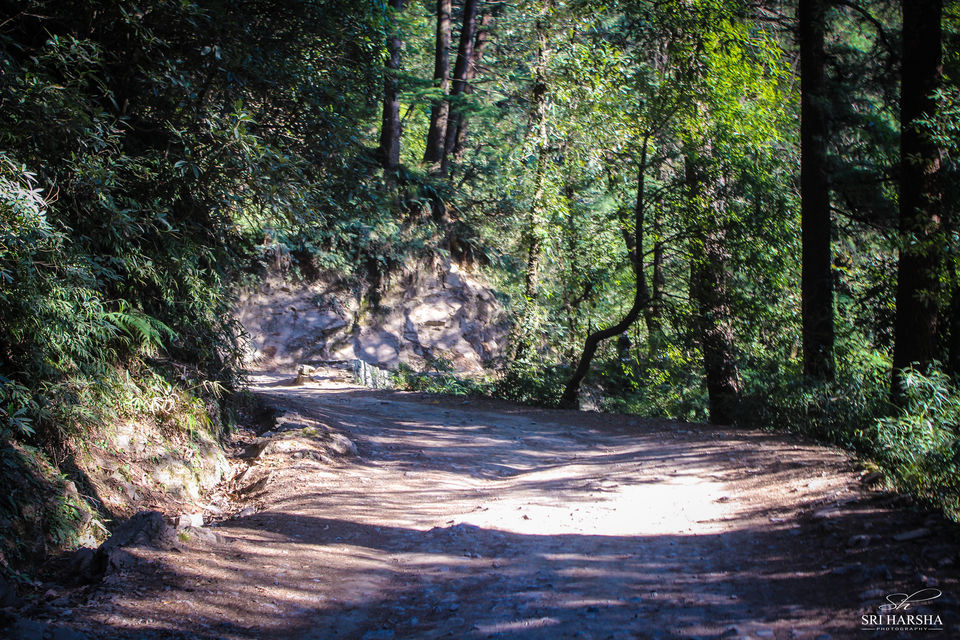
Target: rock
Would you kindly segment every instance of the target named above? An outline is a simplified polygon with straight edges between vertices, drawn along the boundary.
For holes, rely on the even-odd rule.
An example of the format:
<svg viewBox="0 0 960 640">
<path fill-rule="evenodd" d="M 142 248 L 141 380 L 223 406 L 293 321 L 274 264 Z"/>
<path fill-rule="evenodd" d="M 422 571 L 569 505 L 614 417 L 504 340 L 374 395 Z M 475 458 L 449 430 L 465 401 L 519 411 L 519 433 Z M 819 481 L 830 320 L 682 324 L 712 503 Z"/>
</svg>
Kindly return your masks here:
<svg viewBox="0 0 960 640">
<path fill-rule="evenodd" d="M 887 566 L 883 564 L 864 568 L 860 571 L 864 581 L 868 583 L 892 579 L 892 575 Z"/>
<path fill-rule="evenodd" d="M 918 581 L 922 584 L 927 587 L 935 587 L 939 585 L 939 580 L 933 577 L 928 576 L 921 574 L 918 577 Z"/>
<path fill-rule="evenodd" d="M 310 381 L 310 374 L 313 373 L 313 368 L 309 365 L 305 365 L 301 364 L 299 369 L 297 369 L 297 378 L 293 382 L 294 385 L 300 385 L 304 383 Z"/>
<path fill-rule="evenodd" d="M 178 531 L 178 536 L 183 541 L 198 541 L 209 544 L 218 544 L 223 542 L 222 536 L 209 529 L 202 527 L 189 527 Z"/>
<path fill-rule="evenodd" d="M 271 440 L 264 438 L 248 445 L 247 445 L 242 453 L 240 453 L 239 457 L 245 459 L 254 459 L 259 458 L 270 444 Z"/>
<path fill-rule="evenodd" d="M 298 285 L 261 287 L 242 296 L 237 312 L 238 317 L 251 336 L 250 351 L 253 358 L 277 366 L 298 367 L 301 363 L 361 359 L 382 368 L 392 369 L 402 362 L 419 370 L 429 357 L 443 357 L 458 371 L 479 371 L 496 358 L 509 326 L 499 299 L 487 285 L 460 271 L 446 259 L 428 264 L 410 265 L 381 291 L 381 303 L 372 310 L 360 304 L 366 293 L 332 274 L 323 274 L 315 281 Z M 301 382 L 308 381 L 313 373 L 305 369 L 299 377 Z M 277 284 L 278 278 L 273 276 L 268 279 Z"/>
<path fill-rule="evenodd" d="M 180 530 L 192 527 L 203 527 L 203 517 L 201 513 L 193 513 L 191 514 L 184 514 L 178 517 L 176 524 L 176 529 Z"/>
<path fill-rule="evenodd" d="M 831 519 L 841 515 L 841 511 L 835 507 L 830 507 L 832 508 L 827 508 L 816 511 L 813 514 L 811 519 L 821 521 Z"/>
<path fill-rule="evenodd" d="M 264 490 L 272 477 L 272 472 L 270 472 L 261 478 L 238 490 L 238 493 L 245 494 L 250 494 L 259 492 Z"/>
<path fill-rule="evenodd" d="M 753 632 L 757 637 L 762 638 L 770 638 L 774 637 L 774 631 L 770 629 L 764 629 L 757 629 Z"/>
<path fill-rule="evenodd" d="M 893 536 L 893 540 L 900 542 L 915 540 L 929 536 L 932 532 L 926 528 L 919 528 L 913 530 L 901 533 Z"/>
<path fill-rule="evenodd" d="M 301 422 L 287 421 L 280 417 L 276 429 L 277 433 L 281 433 L 311 428 L 311 425 Z"/>
<path fill-rule="evenodd" d="M 332 451 L 345 456 L 358 456 L 358 451 L 355 443 L 341 433 L 332 433 L 328 435 L 330 438 L 329 445 Z"/>
<path fill-rule="evenodd" d="M 172 540 L 173 529 L 168 526 L 159 512 L 151 511 L 141 511 L 114 529 L 113 535 L 98 548 L 89 563 L 82 554 L 77 560 L 84 569 L 87 579 L 94 579 L 108 573 L 121 570 L 138 562 L 136 558 L 124 550 L 125 547 L 138 546 L 164 546 Z"/>
<path fill-rule="evenodd" d="M 235 517 L 248 517 L 256 514 L 257 512 L 256 508 L 252 506 L 249 506 L 244 508 L 237 513 Z"/>
<path fill-rule="evenodd" d="M 109 539 L 100 546 L 98 552 L 111 549 L 139 545 L 146 546 L 153 545 L 167 541 L 171 538 L 171 532 L 161 513 L 154 511 L 141 511 L 117 527 Z"/>
<path fill-rule="evenodd" d="M 97 577 L 96 558 L 96 549 L 85 547 L 81 547 L 72 554 L 69 560 L 69 565 L 72 573 L 86 582 L 94 581 Z"/>
</svg>

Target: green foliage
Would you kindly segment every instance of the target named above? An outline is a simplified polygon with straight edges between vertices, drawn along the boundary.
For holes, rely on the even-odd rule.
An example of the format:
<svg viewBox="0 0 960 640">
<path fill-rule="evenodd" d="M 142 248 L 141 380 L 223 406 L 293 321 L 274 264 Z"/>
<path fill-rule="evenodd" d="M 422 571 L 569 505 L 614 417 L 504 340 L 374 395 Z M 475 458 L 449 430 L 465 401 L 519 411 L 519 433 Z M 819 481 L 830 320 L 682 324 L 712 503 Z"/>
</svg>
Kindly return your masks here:
<svg viewBox="0 0 960 640">
<path fill-rule="evenodd" d="M 876 422 L 875 433 L 879 456 L 886 471 L 892 475 L 897 484 L 925 500 L 943 509 L 955 520 L 960 521 L 960 391 L 950 377 L 935 368 L 925 375 L 913 369 L 905 371 L 902 382 L 905 405 L 899 414 Z"/>
<path fill-rule="evenodd" d="M 417 372 L 407 365 L 401 363 L 393 376 L 394 386 L 399 389 L 439 394 L 472 396 L 477 395 L 485 395 L 488 383 L 482 379 L 464 378 L 453 373 L 449 363 L 441 359 L 437 359 L 430 362 L 424 370 Z"/>
<path fill-rule="evenodd" d="M 40 450 L 8 441 L 0 437 L 0 480 L 5 488 L 0 500 L 0 571 L 9 572 L 23 566 L 25 562 L 43 560 L 50 554 L 66 549 L 76 548 L 80 543 L 95 544 L 105 530 L 90 505 L 75 492 L 67 489 L 67 480 Z"/>
<path fill-rule="evenodd" d="M 699 360 L 700 354 L 695 350 L 685 350 L 669 344 L 662 351 L 658 351 L 654 358 L 633 358 L 625 362 L 617 358 L 609 357 L 599 362 L 587 382 L 598 387 L 600 394 L 600 408 L 605 411 L 696 421 L 707 420 L 706 410 L 707 402 Z"/>
<path fill-rule="evenodd" d="M 519 365 L 512 366 L 500 377 L 470 377 L 455 373 L 444 360 L 432 360 L 423 371 L 417 372 L 407 365 L 401 364 L 393 375 L 394 386 L 399 389 L 441 394 L 491 397 L 530 405 L 552 407 L 557 406 L 566 380 L 570 373 L 568 367 L 562 366 L 545 368 L 540 360 L 521 360 Z"/>
<path fill-rule="evenodd" d="M 864 368 L 840 372 L 834 382 L 828 383 L 806 380 L 794 373 L 769 371 L 765 377 L 754 371 L 755 379 L 751 376 L 741 408 L 741 424 L 752 427 L 783 430 L 810 436 L 822 442 L 838 445 L 869 455 L 873 452 L 873 441 L 865 432 L 866 428 L 889 409 L 884 395 L 887 383 L 886 369 Z"/>
<path fill-rule="evenodd" d="M 503 376 L 494 382 L 490 388 L 492 396 L 519 403 L 538 406 L 557 407 L 566 382 L 571 372 L 570 368 L 565 365 L 544 366 L 543 362 L 537 359 L 522 359 L 514 363 Z"/>
<path fill-rule="evenodd" d="M 98 413 L 89 403 L 106 388 L 101 380 L 115 364 L 152 358 L 191 363 L 201 384 L 223 391 L 236 387 L 240 375 L 241 331 L 232 315 L 234 285 L 280 252 L 316 267 L 362 265 L 381 258 L 397 265 L 403 256 L 386 256 L 400 241 L 357 123 L 375 112 L 380 74 L 375 61 L 381 46 L 382 10 L 364 3 L 289 0 L 247 3 L 233 7 L 166 0 L 144 7 L 128 2 L 33 0 L 0 26 L 0 103 L 0 240 L 0 404 L 3 429 L 27 436 L 41 424 L 69 433 Z"/>
</svg>

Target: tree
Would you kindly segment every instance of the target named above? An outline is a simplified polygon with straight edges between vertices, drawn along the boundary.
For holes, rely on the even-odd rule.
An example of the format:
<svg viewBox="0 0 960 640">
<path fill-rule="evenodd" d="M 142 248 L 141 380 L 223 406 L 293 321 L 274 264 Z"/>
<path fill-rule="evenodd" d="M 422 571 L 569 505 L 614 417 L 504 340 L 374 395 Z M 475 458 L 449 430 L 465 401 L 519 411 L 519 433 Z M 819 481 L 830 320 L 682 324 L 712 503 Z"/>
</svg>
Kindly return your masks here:
<svg viewBox="0 0 960 640">
<path fill-rule="evenodd" d="M 922 121 L 932 119 L 936 111 L 935 93 L 942 82 L 942 0 L 905 0 L 902 4 L 903 26 L 903 52 L 901 82 L 900 251 L 896 297 L 893 392 L 894 398 L 899 398 L 902 371 L 912 364 L 925 368 L 936 358 L 940 300 L 940 280 L 944 266 L 941 201 L 938 179 L 941 166 L 940 149 L 924 129 Z"/>
<path fill-rule="evenodd" d="M 434 88 L 439 90 L 441 95 L 432 101 L 431 116 L 423 162 L 439 166 L 444 154 L 445 141 L 450 105 L 447 96 L 450 84 L 449 77 L 449 53 L 451 38 L 450 16 L 451 12 L 451 0 L 437 0 L 437 19 L 434 76 Z"/>
<path fill-rule="evenodd" d="M 535 29 L 536 47 L 533 82 L 530 94 L 528 137 L 532 144 L 532 154 L 535 159 L 532 181 L 534 189 L 521 232 L 521 243 L 524 253 L 523 297 L 520 314 L 517 318 L 509 340 L 510 360 L 521 357 L 538 332 L 530 324 L 535 324 L 537 301 L 540 291 L 540 275 L 543 247 L 546 236 L 548 168 L 550 149 L 548 113 L 549 99 L 548 67 L 552 52 L 549 29 L 550 14 L 555 5 L 554 0 L 544 0 L 536 20 Z"/>
<path fill-rule="evenodd" d="M 444 135 L 443 152 L 440 159 L 441 165 L 441 173 L 446 174 L 449 169 L 449 159 L 456 143 L 461 107 L 456 100 L 465 92 L 468 80 L 468 73 L 472 66 L 475 46 L 475 31 L 479 0 L 466 0 L 464 6 L 457 58 L 454 70 L 451 94 L 452 105 Z"/>
<path fill-rule="evenodd" d="M 494 17 L 494 13 L 500 6 L 496 6 L 494 10 L 481 15 L 476 33 L 474 48 L 471 62 L 466 71 L 465 82 L 462 96 L 466 97 L 473 93 L 474 89 L 471 83 L 476 75 L 478 67 L 490 38 Z M 467 121 L 465 110 L 461 107 L 454 115 L 453 122 L 447 126 L 452 127 L 454 142 L 451 152 L 455 160 L 461 160 L 466 139 Z"/>
<path fill-rule="evenodd" d="M 393 10 L 393 22 L 391 31 L 387 38 L 384 82 L 383 109 L 379 151 L 379 159 L 385 174 L 389 177 L 395 173 L 399 165 L 401 131 L 399 85 L 400 58 L 402 46 L 397 14 L 403 10 L 404 0 L 390 0 L 389 5 Z"/>
<path fill-rule="evenodd" d="M 645 216 L 645 173 L 647 169 L 647 155 L 649 136 L 645 136 L 641 150 L 638 170 L 636 202 L 634 208 L 633 232 L 632 236 L 624 229 L 629 259 L 635 276 L 633 301 L 631 307 L 620 321 L 604 329 L 591 333 L 586 339 L 582 353 L 571 377 L 564 389 L 560 402 L 560 407 L 573 408 L 577 406 L 580 386 L 587 373 L 598 346 L 601 342 L 626 331 L 638 318 L 643 310 L 650 303 L 650 297 L 646 282 L 643 259 L 644 255 L 643 247 Z"/>
<path fill-rule="evenodd" d="M 691 264 L 690 269 L 689 294 L 694 307 L 694 326 L 702 354 L 709 401 L 709 417 L 712 424 L 732 424 L 737 416 L 741 387 L 735 355 L 733 330 L 730 324 L 731 312 L 728 293 L 728 273 L 729 249 L 722 219 L 723 195 L 715 182 L 718 178 L 708 174 L 707 164 L 699 149 L 687 148 L 684 159 L 686 196 L 691 219 L 700 219 L 702 228 L 690 241 Z"/>
<path fill-rule="evenodd" d="M 802 241 L 801 312 L 804 374 L 826 381 L 833 378 L 833 344 L 834 340 L 833 305 L 833 288 L 831 268 L 831 219 L 828 181 L 826 177 L 827 165 L 826 145 L 827 131 L 825 110 L 824 71 L 825 61 L 824 36 L 827 0 L 799 0 L 798 10 L 801 89 L 801 230 Z"/>
</svg>

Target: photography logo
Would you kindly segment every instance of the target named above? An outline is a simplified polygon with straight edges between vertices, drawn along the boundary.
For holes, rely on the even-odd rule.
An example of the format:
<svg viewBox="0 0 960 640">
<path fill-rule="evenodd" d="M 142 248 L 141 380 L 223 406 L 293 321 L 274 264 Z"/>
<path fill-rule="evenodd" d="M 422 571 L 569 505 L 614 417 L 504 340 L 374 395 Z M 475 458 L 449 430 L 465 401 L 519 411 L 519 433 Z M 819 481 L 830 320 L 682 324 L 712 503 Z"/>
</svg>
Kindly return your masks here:
<svg viewBox="0 0 960 640">
<path fill-rule="evenodd" d="M 872 631 L 944 631 L 944 626 L 940 614 L 930 612 L 930 604 L 942 596 L 942 590 L 929 588 L 917 591 L 911 594 L 901 593 L 894 593 L 886 596 L 886 603 L 879 605 L 876 613 L 861 615 L 861 629 Z"/>
</svg>

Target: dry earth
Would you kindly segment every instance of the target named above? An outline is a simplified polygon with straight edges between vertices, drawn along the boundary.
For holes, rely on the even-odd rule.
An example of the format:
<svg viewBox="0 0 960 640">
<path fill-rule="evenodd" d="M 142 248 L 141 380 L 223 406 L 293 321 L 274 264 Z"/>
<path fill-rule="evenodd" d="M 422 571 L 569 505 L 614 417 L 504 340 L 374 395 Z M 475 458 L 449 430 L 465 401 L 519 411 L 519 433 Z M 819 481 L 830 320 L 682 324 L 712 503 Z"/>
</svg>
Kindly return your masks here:
<svg viewBox="0 0 960 640">
<path fill-rule="evenodd" d="M 358 455 L 333 458 L 289 445 L 259 459 L 248 473 L 247 510 L 212 524 L 217 536 L 199 536 L 171 550 L 133 548 L 140 564 L 110 576 L 81 602 L 71 604 L 69 593 L 47 609 L 47 618 L 63 629 L 103 638 L 543 638 L 833 638 L 908 637 L 911 633 L 862 630 L 861 615 L 875 613 L 887 594 L 936 588 L 944 595 L 908 611 L 939 615 L 946 629 L 933 637 L 960 637 L 955 530 L 938 518 L 906 507 L 901 499 L 866 487 L 848 456 L 789 436 L 587 413 L 538 410 L 501 402 L 368 390 L 327 379 L 291 388 L 276 375 L 260 375 L 256 390 L 280 407 L 345 434 L 356 444 Z"/>
</svg>

